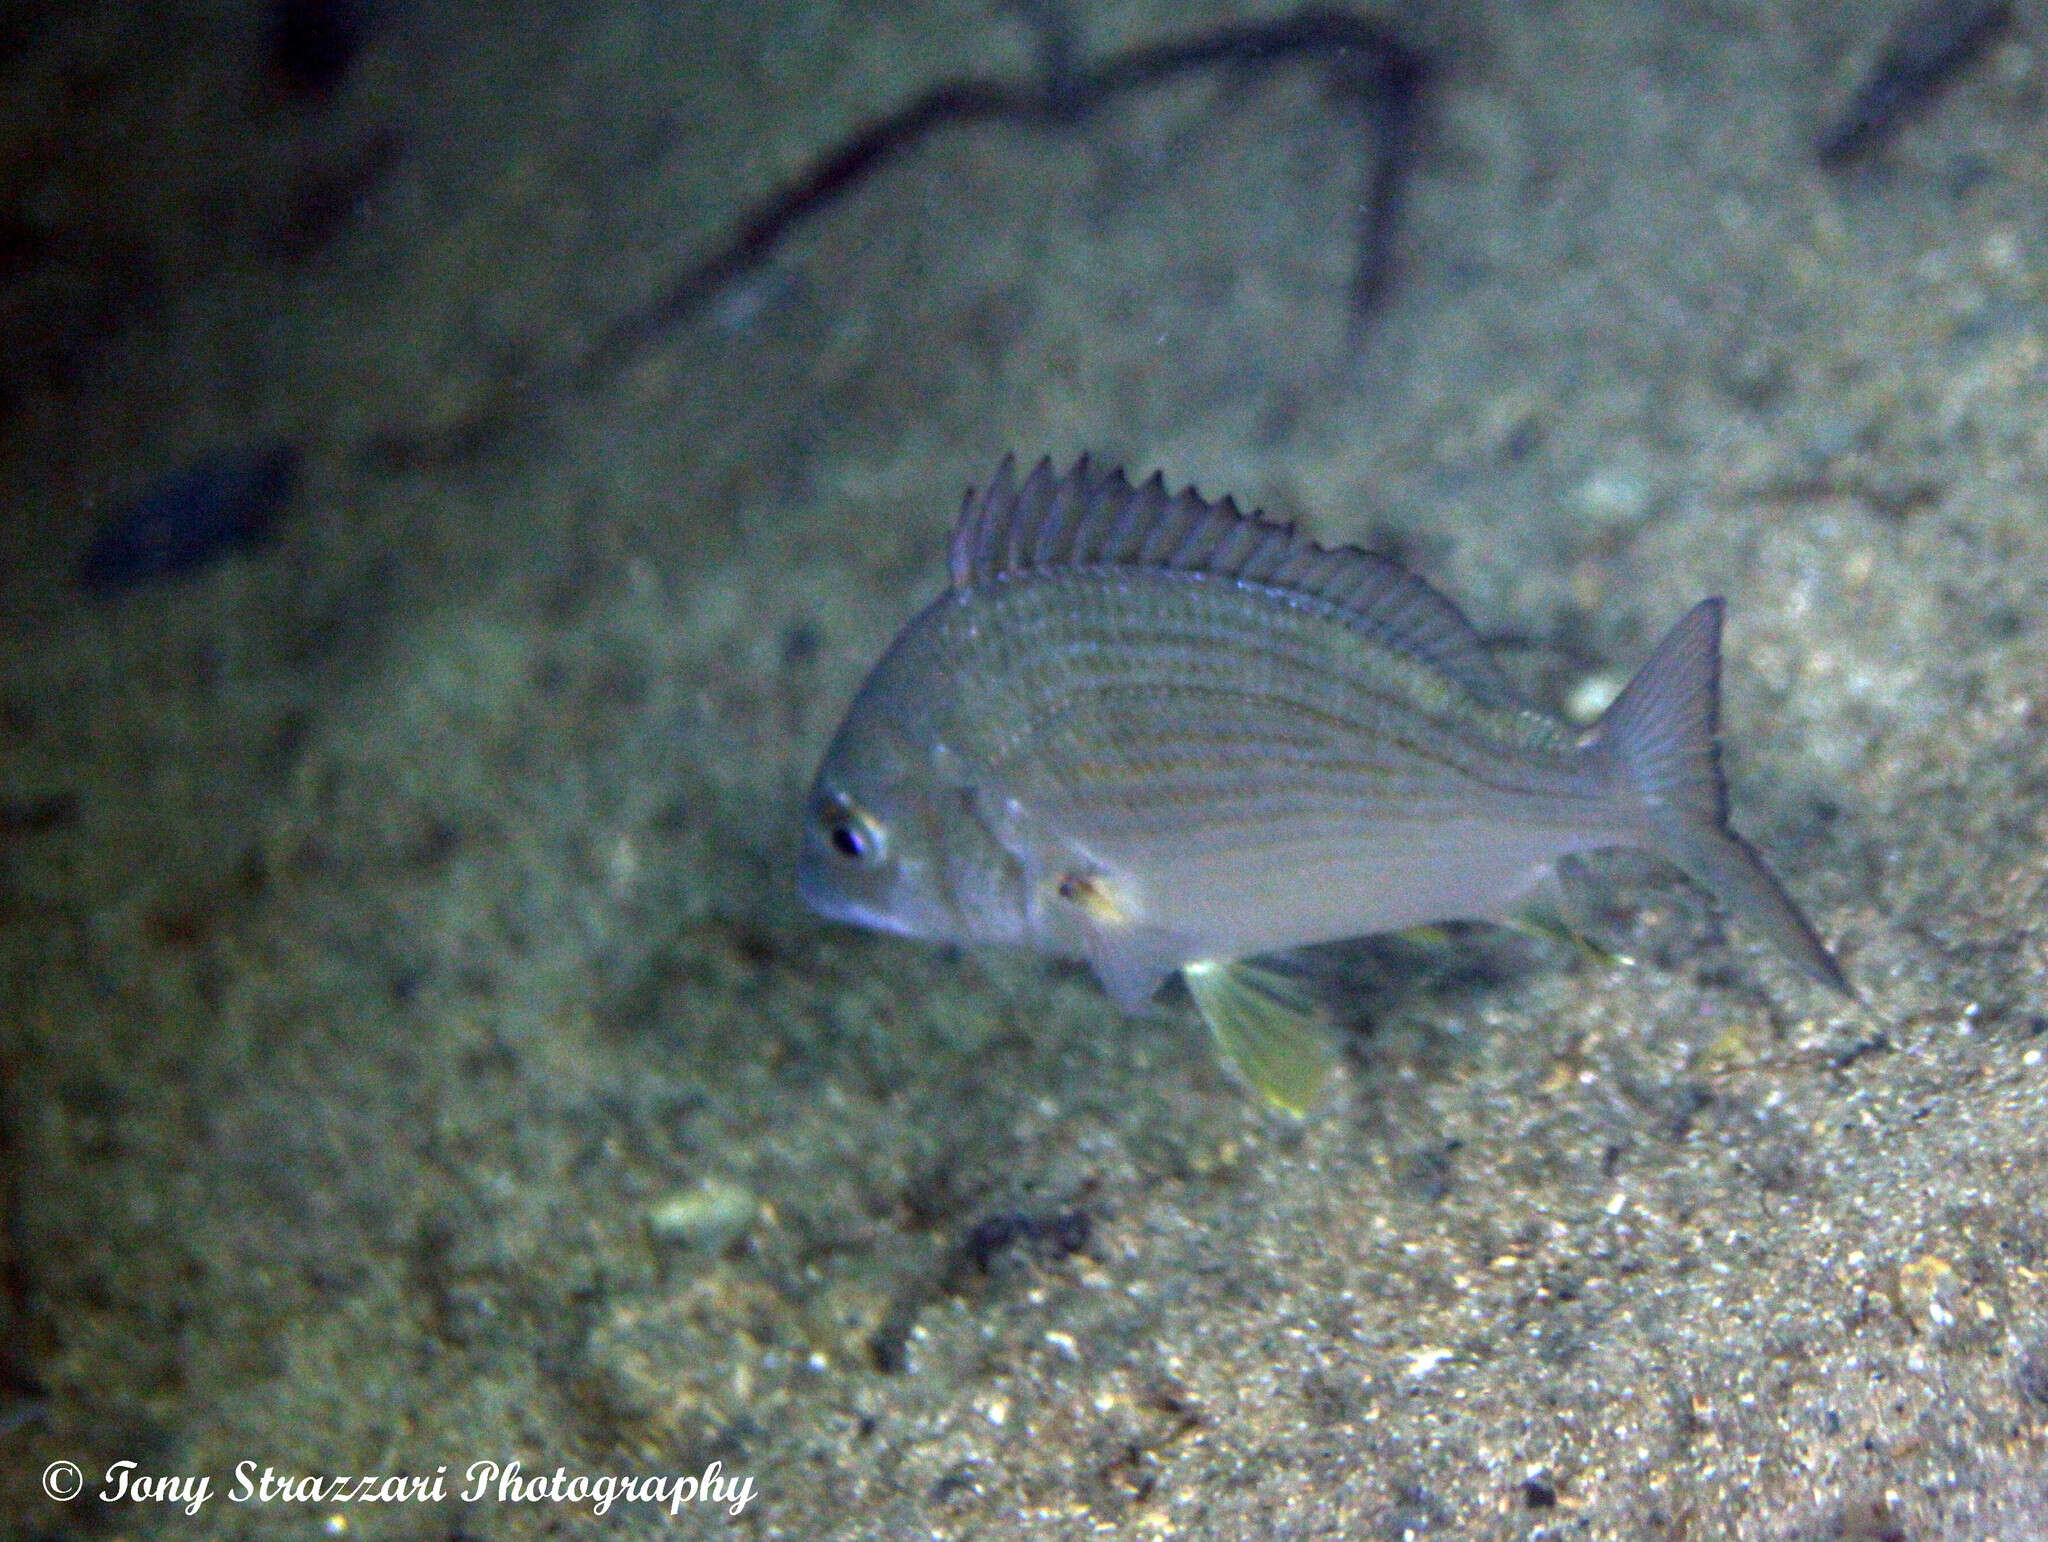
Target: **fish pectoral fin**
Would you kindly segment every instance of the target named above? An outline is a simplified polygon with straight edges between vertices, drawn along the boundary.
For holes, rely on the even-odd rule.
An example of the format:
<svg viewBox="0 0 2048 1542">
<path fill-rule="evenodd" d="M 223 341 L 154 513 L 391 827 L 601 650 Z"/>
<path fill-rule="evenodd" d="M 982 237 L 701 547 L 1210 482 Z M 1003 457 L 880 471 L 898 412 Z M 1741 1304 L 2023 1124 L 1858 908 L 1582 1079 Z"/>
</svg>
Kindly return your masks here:
<svg viewBox="0 0 2048 1542">
<path fill-rule="evenodd" d="M 1319 1100 L 1337 1055 L 1329 1035 L 1329 1017 L 1305 987 L 1277 970 L 1244 962 L 1204 960 L 1184 965 L 1182 975 L 1201 1015 L 1211 1029 L 1222 1061 L 1273 1105 L 1297 1117 L 1307 1114 Z"/>
<path fill-rule="evenodd" d="M 1141 905 L 1125 878 L 1083 854 L 1062 853 L 1062 861 L 1038 864 L 1031 888 L 1036 897 L 1032 914 L 1038 940 L 1048 951 L 1085 957 L 1107 994 L 1127 1013 L 1138 1014 L 1148 1006 L 1182 958 L 1182 946 L 1164 930 L 1145 921 Z"/>
<path fill-rule="evenodd" d="M 1087 958 L 1103 989 L 1122 1010 L 1130 1014 L 1140 1013 L 1149 1005 L 1176 966 L 1166 941 L 1145 932 L 1127 931 L 1115 934 L 1098 931 L 1088 938 Z"/>
</svg>

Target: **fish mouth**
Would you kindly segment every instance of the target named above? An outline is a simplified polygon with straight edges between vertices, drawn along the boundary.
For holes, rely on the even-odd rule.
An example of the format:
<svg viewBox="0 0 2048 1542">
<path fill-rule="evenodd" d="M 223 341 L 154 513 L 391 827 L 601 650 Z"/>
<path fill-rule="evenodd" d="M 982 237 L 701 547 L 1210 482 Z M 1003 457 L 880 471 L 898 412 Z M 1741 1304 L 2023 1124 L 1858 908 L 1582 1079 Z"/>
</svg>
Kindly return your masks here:
<svg viewBox="0 0 2048 1542">
<path fill-rule="evenodd" d="M 828 919 L 845 921 L 856 919 L 849 912 L 852 902 L 830 879 L 813 853 L 807 850 L 799 857 L 796 876 L 796 887 L 799 895 L 811 909 Z"/>
<path fill-rule="evenodd" d="M 801 899 L 816 913 L 828 920 L 901 935 L 915 935 L 903 920 L 873 902 L 849 892 L 818 853 L 806 850 L 799 860 L 796 878 L 796 888 Z"/>
</svg>

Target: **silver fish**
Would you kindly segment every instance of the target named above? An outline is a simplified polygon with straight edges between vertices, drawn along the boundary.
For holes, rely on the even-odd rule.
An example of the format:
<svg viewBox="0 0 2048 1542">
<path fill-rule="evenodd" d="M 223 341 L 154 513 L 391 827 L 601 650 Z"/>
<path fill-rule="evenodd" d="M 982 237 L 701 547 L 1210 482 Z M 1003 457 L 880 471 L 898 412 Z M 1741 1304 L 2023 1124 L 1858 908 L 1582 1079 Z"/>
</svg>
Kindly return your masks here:
<svg viewBox="0 0 2048 1542">
<path fill-rule="evenodd" d="M 1302 946 L 1462 919 L 1505 920 L 1539 896 L 1562 858 L 1597 848 L 1640 847 L 1670 860 L 1820 983 L 1848 990 L 1837 962 L 1753 850 L 1729 826 L 1717 744 L 1720 599 L 1688 612 L 1592 730 L 1578 736 L 1519 696 L 1454 605 L 1391 561 L 1350 548 L 1326 549 L 1255 513 L 1095 468 L 1085 456 L 1062 476 L 1045 460 L 1020 482 L 1008 457 L 985 492 L 969 493 L 950 544 L 950 588 L 904 628 L 861 688 L 820 765 L 807 814 L 797 880 L 803 897 L 824 916 L 925 939 L 1020 945 L 1085 960 L 1121 1007 L 1139 1011 L 1178 969 L 1226 1060 L 1272 1102 L 1299 1113 L 1315 1101 L 1332 1055 L 1313 1001 L 1282 972 L 1248 961 Z"/>
</svg>

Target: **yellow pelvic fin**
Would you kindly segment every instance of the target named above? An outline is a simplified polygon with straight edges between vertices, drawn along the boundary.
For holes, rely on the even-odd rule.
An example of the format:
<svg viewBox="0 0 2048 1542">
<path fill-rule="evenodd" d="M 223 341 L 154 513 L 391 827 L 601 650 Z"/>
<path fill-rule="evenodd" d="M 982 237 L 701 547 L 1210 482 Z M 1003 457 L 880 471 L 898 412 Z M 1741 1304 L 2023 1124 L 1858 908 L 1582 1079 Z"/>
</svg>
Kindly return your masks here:
<svg viewBox="0 0 2048 1542">
<path fill-rule="evenodd" d="M 1447 927 L 1435 924 L 1425 924 L 1405 929 L 1395 936 L 1418 947 L 1435 950 L 1450 947 L 1453 943 L 1453 935 Z"/>
<path fill-rule="evenodd" d="M 1197 1007 L 1213 1033 L 1221 1059 L 1272 1104 L 1292 1115 L 1305 1115 L 1317 1104 L 1335 1060 L 1328 1015 L 1302 985 L 1276 970 L 1242 962 L 1206 960 L 1184 965 L 1183 976 Z"/>
</svg>

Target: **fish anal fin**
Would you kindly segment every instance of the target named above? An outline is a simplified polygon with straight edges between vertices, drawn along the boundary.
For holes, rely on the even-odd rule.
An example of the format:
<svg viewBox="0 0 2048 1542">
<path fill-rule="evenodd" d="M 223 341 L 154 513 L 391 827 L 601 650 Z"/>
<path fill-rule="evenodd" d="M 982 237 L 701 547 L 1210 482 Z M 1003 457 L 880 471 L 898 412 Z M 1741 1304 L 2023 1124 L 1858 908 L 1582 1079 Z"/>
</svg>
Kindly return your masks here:
<svg viewBox="0 0 2048 1542">
<path fill-rule="evenodd" d="M 1502 924 L 1511 930 L 1544 944 L 1569 946 L 1584 963 L 1610 968 L 1631 965 L 1636 961 L 1580 929 L 1573 918 L 1548 895 L 1542 895 L 1502 920 Z"/>
<path fill-rule="evenodd" d="M 1454 943 L 1453 935 L 1446 925 L 1429 923 L 1404 929 L 1395 935 L 1401 940 L 1419 948 L 1435 950 L 1449 947 Z"/>
<path fill-rule="evenodd" d="M 1298 1117 L 1308 1114 L 1320 1101 L 1336 1058 L 1328 1015 L 1301 984 L 1276 970 L 1247 962 L 1203 960 L 1184 965 L 1183 977 L 1226 1065 L 1275 1107 Z"/>
</svg>

